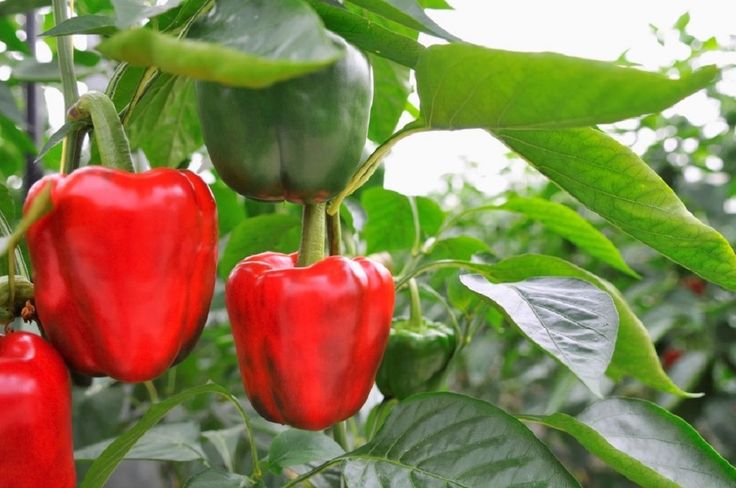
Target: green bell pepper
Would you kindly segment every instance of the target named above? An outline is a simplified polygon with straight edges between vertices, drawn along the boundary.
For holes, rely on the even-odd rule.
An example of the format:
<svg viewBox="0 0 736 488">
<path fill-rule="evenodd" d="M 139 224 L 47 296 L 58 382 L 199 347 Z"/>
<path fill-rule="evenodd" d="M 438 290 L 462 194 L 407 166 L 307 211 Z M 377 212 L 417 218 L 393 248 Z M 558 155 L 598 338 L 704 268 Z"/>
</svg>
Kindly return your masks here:
<svg viewBox="0 0 736 488">
<path fill-rule="evenodd" d="M 457 345 L 457 335 L 455 329 L 439 323 L 424 320 L 421 316 L 418 302 L 419 298 L 415 283 L 411 280 L 410 285 L 412 300 L 410 319 L 400 319 L 393 322 L 388 344 L 376 377 L 376 384 L 383 395 L 388 398 L 403 399 L 415 393 L 437 390 L 443 382 L 446 370 L 455 352 Z"/>
<path fill-rule="evenodd" d="M 334 41 L 344 47 L 345 55 L 327 68 L 262 89 L 239 88 L 201 81 L 196 81 L 196 95 L 204 140 L 213 164 L 224 182 L 238 193 L 257 200 L 268 201 L 286 200 L 297 203 L 310 204 L 325 202 L 344 188 L 361 162 L 361 154 L 366 142 L 373 88 L 371 66 L 361 52 L 336 35 L 331 35 Z M 190 33 L 190 37 L 207 39 L 216 26 L 218 40 L 228 39 L 221 30 L 227 28 L 227 24 L 207 26 L 209 16 L 196 25 Z M 233 32 L 232 37 L 242 36 L 243 32 Z"/>
</svg>

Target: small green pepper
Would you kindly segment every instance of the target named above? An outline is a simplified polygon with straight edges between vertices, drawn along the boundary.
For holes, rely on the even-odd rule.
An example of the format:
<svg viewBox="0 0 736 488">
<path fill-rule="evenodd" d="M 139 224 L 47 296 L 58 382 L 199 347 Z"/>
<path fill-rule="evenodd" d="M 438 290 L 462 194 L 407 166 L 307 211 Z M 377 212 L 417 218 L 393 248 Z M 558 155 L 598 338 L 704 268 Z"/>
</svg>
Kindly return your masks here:
<svg viewBox="0 0 736 488">
<path fill-rule="evenodd" d="M 443 382 L 446 370 L 457 346 L 457 338 L 455 329 L 442 324 L 425 320 L 421 317 L 418 292 L 415 281 L 411 279 L 410 286 L 412 304 L 410 319 L 398 319 L 393 322 L 388 344 L 376 378 L 377 387 L 385 397 L 403 399 L 415 393 L 437 390 Z"/>
</svg>

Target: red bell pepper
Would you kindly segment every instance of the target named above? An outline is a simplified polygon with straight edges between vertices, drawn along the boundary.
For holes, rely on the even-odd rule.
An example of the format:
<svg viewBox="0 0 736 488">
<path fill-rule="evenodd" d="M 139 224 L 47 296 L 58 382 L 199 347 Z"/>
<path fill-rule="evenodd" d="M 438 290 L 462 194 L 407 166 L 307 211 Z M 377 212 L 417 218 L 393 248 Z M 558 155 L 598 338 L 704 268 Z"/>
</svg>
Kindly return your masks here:
<svg viewBox="0 0 736 488">
<path fill-rule="evenodd" d="M 217 223 L 215 202 L 207 185 L 195 173 L 170 169 L 158 169 L 138 174 L 100 167 L 86 167 L 66 176 L 55 175 L 43 178 L 32 188 L 25 206 L 26 210 L 45 185 L 51 184 L 52 211 L 30 226 L 27 237 L 33 269 L 37 312 L 47 337 L 74 370 L 89 375 L 107 375 L 122 381 L 135 382 L 150 380 L 160 375 L 193 347 L 206 320 L 214 287 L 216 268 Z"/>
<path fill-rule="evenodd" d="M 226 288 L 226 304 L 232 325 L 239 363 L 246 391 L 255 409 L 266 419 L 304 429 L 319 430 L 352 416 L 364 403 L 371 389 L 388 339 L 394 304 L 394 287 L 391 275 L 382 265 L 365 258 L 350 259 L 333 255 L 307 267 L 296 267 L 296 256 L 268 252 L 246 258 L 238 264 L 229 277 Z"/>
<path fill-rule="evenodd" d="M 5 336 L 0 336 L 0 488 L 43 488 L 51 486 L 58 488 L 73 488 L 75 484 L 75 470 L 73 454 L 71 423 L 70 384 L 67 370 L 61 358 L 55 350 L 39 336 L 23 332 L 12 332 Z"/>
</svg>

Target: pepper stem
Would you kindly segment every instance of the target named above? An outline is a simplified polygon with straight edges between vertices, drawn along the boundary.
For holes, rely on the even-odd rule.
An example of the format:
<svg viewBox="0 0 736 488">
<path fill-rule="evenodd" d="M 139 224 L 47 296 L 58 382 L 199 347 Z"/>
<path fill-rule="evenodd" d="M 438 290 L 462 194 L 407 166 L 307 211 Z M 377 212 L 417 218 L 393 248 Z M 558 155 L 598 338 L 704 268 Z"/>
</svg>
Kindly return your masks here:
<svg viewBox="0 0 736 488">
<path fill-rule="evenodd" d="M 92 91 L 83 95 L 69 110 L 66 118 L 71 121 L 91 118 L 95 137 L 103 166 L 133 172 L 134 170 L 131 158 L 129 144 L 116 109 L 112 101 L 104 93 Z"/>
<path fill-rule="evenodd" d="M 345 423 L 344 420 L 333 425 L 333 437 L 337 443 L 345 452 L 349 451 L 349 448 Z"/>
<path fill-rule="evenodd" d="M 418 331 L 423 328 L 423 322 L 421 308 L 420 296 L 417 282 L 413 277 L 409 281 L 410 303 L 410 312 L 408 324 L 408 328 L 411 330 Z"/>
<path fill-rule="evenodd" d="M 327 222 L 328 226 L 327 228 L 329 252 L 329 255 L 340 255 L 341 247 L 341 223 L 339 214 L 331 215 L 327 214 Z"/>
<path fill-rule="evenodd" d="M 326 230 L 325 213 L 326 203 L 319 203 L 317 204 L 308 204 L 304 205 L 302 220 L 302 227 L 301 240 L 298 255 L 297 266 L 301 267 L 310 265 L 323 259 L 325 254 L 325 236 Z"/>
</svg>

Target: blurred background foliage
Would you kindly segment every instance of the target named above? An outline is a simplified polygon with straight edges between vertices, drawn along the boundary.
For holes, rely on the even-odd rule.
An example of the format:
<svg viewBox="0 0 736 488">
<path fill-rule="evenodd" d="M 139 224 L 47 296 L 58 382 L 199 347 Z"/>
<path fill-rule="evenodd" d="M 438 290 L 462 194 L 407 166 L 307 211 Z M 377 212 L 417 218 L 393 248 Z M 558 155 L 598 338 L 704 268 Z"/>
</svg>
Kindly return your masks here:
<svg viewBox="0 0 736 488">
<path fill-rule="evenodd" d="M 684 400 L 657 392 L 631 380 L 609 385 L 607 394 L 632 396 L 654 400 L 692 423 L 732 464 L 736 459 L 736 311 L 733 295 L 707 283 L 618 231 L 529 168 L 519 173 L 520 160 L 511 155 L 500 162 L 509 189 L 497 195 L 484 194 L 473 185 L 471 161 L 466 172 L 447 176 L 439 192 L 411 199 L 382 188 L 381 172 L 349 200 L 342 213 L 345 252 L 374 254 L 396 272 L 427 259 L 471 259 L 490 262 L 523 253 L 542 253 L 562 257 L 613 282 L 622 291 L 651 334 L 665 369 L 684 390 L 705 393 L 705 398 Z M 148 113 L 142 108 L 130 114 L 126 125 L 141 168 L 151 159 L 200 171 L 210 184 L 218 204 L 222 243 L 219 280 L 210 320 L 194 353 L 148 388 L 100 379 L 74 389 L 75 436 L 81 474 L 100 448 L 95 444 L 120 434 L 147 409 L 151 401 L 212 380 L 244 398 L 223 300 L 223 278 L 241 257 L 265 250 L 293 251 L 298 245 L 299 209 L 289 204 L 271 205 L 247 201 L 227 188 L 212 171 L 203 148 L 195 112 L 184 110 L 182 118 L 172 123 L 167 111 L 186 109 L 192 86 L 161 77 L 149 95 Z M 575 414 L 593 400 L 589 391 L 569 372 L 528 341 L 495 310 L 486 306 L 458 283 L 456 271 L 441 270 L 421 277 L 424 314 L 430 319 L 447 322 L 456 320 L 476 333 L 452 366 L 447 388 L 481 398 L 510 411 L 541 414 L 559 411 Z M 37 170 L 28 167 L 63 118 L 54 37 L 40 37 L 37 43 L 28 42 L 54 25 L 47 0 L 31 2 L 41 8 L 31 23 L 23 13 L 29 3 L 9 0 L 0 4 L 0 179 L 0 212 L 11 224 L 17 220 L 28 181 L 41 171 L 57 171 L 61 146 L 54 146 L 39 160 Z M 643 148 L 643 156 L 699 218 L 721 231 L 732 243 L 736 238 L 736 101 L 718 83 L 707 90 L 708 100 L 719 108 L 720 118 L 702 127 L 671 111 L 605 128 L 623 142 Z M 249 462 L 238 416 L 229 404 L 203 396 L 174 411 L 163 424 L 150 432 L 128 458 L 164 461 L 131 461 L 115 475 L 109 486 L 182 486 L 184 481 L 207 465 L 245 472 Z M 501 204 L 513 195 L 544 198 L 572 207 L 608 236 L 642 278 L 638 281 L 591 257 L 537 221 L 510 211 L 486 211 L 459 218 L 460 211 L 488 204 Z M 633 486 L 599 462 L 567 436 L 535 427 L 585 487 Z M 393 95 L 394 104 L 374 111 L 371 134 L 379 142 L 395 127 L 409 92 L 409 71 L 382 59 L 376 69 L 376 89 Z M 671 29 L 652 29 L 657 39 L 674 31 L 691 55 L 662 71 L 672 76 L 689 72 L 715 53 L 735 63 L 736 40 L 721 45 L 714 39 L 697 39 L 688 34 L 686 14 Z M 95 53 L 96 36 L 75 36 L 75 58 L 82 89 L 104 90 L 116 67 Z M 114 15 L 111 0 L 78 0 L 75 6 L 79 14 Z M 283 427 L 268 423 L 251 411 L 263 452 Z M 114 94 L 123 106 L 142 71 L 127 70 Z M 396 316 L 407 315 L 408 301 L 402 292 L 397 303 Z M 363 411 L 363 421 L 382 397 L 375 391 Z M 412 208 L 417 210 L 422 239 L 415 240 Z M 284 476 L 274 472 L 265 479 L 268 485 L 281 486 Z M 348 425 L 355 437 L 367 435 L 360 421 Z M 164 23 L 177 9 L 155 18 Z M 733 63 L 724 73 L 734 74 Z M 157 127 L 155 137 L 146 128 Z"/>
</svg>

